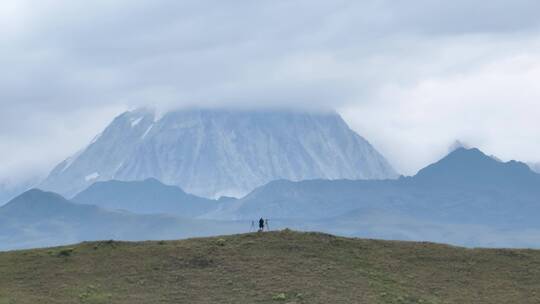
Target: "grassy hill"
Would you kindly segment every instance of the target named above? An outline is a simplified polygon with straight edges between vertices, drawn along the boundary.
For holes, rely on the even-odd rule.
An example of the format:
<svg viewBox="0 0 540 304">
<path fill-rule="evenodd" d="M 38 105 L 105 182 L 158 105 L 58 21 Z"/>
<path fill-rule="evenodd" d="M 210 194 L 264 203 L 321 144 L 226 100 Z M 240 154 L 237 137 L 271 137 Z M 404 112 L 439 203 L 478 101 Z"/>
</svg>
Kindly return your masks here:
<svg viewBox="0 0 540 304">
<path fill-rule="evenodd" d="M 467 249 L 429 243 L 397 242 L 341 238 L 317 233 L 302 233 L 285 230 L 280 232 L 260 233 L 176 241 L 127 243 L 112 241 L 85 243 L 74 246 L 0 253 L 0 303 L 270 303 L 540 303 L 540 250 Z"/>
</svg>

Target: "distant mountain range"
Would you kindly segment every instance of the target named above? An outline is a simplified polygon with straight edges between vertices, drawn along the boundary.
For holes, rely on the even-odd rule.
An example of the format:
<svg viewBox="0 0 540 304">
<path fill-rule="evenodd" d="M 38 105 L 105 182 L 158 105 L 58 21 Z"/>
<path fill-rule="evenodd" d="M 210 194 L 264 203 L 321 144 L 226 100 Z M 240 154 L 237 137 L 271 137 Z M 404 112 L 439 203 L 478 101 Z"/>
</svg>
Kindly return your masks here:
<svg viewBox="0 0 540 304">
<path fill-rule="evenodd" d="M 59 245 L 92 240 L 107 240 L 111 239 L 132 240 L 165 239 L 176 239 L 196 236 L 215 235 L 219 230 L 223 233 L 233 233 L 242 231 L 245 226 L 234 222 L 216 222 L 203 220 L 183 219 L 165 215 L 139 215 L 128 212 L 107 210 L 92 205 L 78 204 L 72 202 L 55 193 L 32 189 L 19 196 L 0 208 L 0 250 L 6 250 Z"/>
<path fill-rule="evenodd" d="M 247 219 L 263 215 L 273 218 L 282 218 L 317 219 L 341 215 L 354 210 L 375 210 L 433 221 L 456 223 L 467 223 L 486 224 L 500 226 L 517 226 L 531 225 L 540 227 L 535 215 L 540 214 L 540 175 L 531 171 L 525 164 L 513 161 L 504 163 L 498 161 L 476 149 L 459 148 L 438 162 L 425 168 L 413 177 L 401 178 L 397 180 L 374 181 L 352 180 L 312 180 L 296 182 L 282 180 L 272 182 L 255 190 L 244 198 L 208 215 L 216 218 Z"/>
<path fill-rule="evenodd" d="M 317 230 L 341 235 L 408 240 L 424 240 L 472 246 L 540 247 L 540 174 L 534 173 L 526 164 L 514 161 L 502 162 L 475 149 L 458 148 L 439 161 L 421 170 L 414 177 L 402 177 L 397 180 L 324 180 L 320 179 L 300 181 L 277 180 L 259 187 L 241 199 L 227 198 L 212 200 L 187 194 L 179 187 L 165 185 L 154 179 L 126 182 L 112 181 L 98 182 L 69 201 L 55 194 L 33 190 L 15 199 L 0 209 L 0 242 L 11 249 L 30 244 L 44 245 L 49 240 L 69 242 L 79 240 L 104 238 L 131 239 L 155 239 L 189 235 L 193 236 L 248 231 L 250 222 L 261 217 L 269 218 L 273 229 L 289 227 L 301 230 Z"/>
<path fill-rule="evenodd" d="M 198 197 L 184 192 L 181 188 L 174 186 L 167 186 L 155 179 L 147 179 L 143 181 L 137 181 L 127 182 L 117 181 L 97 182 L 74 197 L 72 201 L 79 203 L 94 205 L 113 210 L 124 210 L 141 214 L 167 214 L 187 218 L 197 217 L 216 209 L 218 205 L 218 201 Z"/>
<path fill-rule="evenodd" d="M 84 149 L 56 166 L 39 188 L 57 192 L 67 197 L 71 197 L 98 181 L 117 180 L 130 181 L 154 178 L 170 185 L 179 186 L 187 192 L 203 197 L 216 198 L 223 196 L 243 196 L 255 188 L 277 179 L 284 179 L 296 181 L 308 179 L 378 179 L 397 178 L 397 174 L 384 157 L 363 138 L 350 129 L 337 113 L 312 113 L 272 110 L 182 110 L 167 113 L 158 119 L 153 112 L 141 109 L 120 115 Z"/>
</svg>

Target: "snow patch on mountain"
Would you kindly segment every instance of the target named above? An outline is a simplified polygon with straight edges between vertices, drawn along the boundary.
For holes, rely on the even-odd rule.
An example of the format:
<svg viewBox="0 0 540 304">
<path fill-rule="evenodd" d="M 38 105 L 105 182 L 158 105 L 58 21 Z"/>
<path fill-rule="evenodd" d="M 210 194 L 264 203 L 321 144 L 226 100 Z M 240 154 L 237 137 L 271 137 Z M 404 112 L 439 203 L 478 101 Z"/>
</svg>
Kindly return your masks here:
<svg viewBox="0 0 540 304">
<path fill-rule="evenodd" d="M 134 127 L 140 123 L 142 121 L 143 117 L 138 117 L 140 118 L 137 118 L 133 120 L 132 119 L 131 126 Z"/>
<path fill-rule="evenodd" d="M 97 179 L 99 177 L 99 173 L 97 172 L 93 172 L 95 173 L 90 174 L 86 176 L 85 175 L 85 180 L 87 181 L 91 181 Z"/>
<path fill-rule="evenodd" d="M 141 139 L 144 139 L 146 137 L 153 127 L 153 124 L 149 126 L 142 136 Z"/>
</svg>

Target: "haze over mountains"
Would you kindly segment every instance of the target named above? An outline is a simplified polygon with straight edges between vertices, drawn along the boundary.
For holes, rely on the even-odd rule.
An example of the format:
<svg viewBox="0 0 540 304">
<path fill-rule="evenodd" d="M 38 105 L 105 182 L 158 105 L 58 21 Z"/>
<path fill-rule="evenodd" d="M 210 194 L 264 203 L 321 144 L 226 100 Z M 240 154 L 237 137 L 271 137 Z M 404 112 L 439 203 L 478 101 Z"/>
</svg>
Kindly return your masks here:
<svg viewBox="0 0 540 304">
<path fill-rule="evenodd" d="M 514 161 L 502 162 L 475 149 L 458 148 L 439 161 L 425 168 L 413 177 L 402 177 L 396 180 L 327 180 L 319 179 L 299 181 L 278 180 L 259 187 L 241 199 L 210 200 L 188 194 L 178 187 L 165 185 L 154 179 L 126 182 L 112 181 L 98 182 L 69 201 L 50 193 L 34 190 L 19 197 L 0 209 L 0 218 L 5 219 L 0 231 L 9 233 L 1 237 L 3 249 L 39 246 L 107 237 L 122 239 L 156 239 L 249 231 L 249 222 L 262 216 L 270 219 L 272 229 L 288 227 L 301 230 L 316 230 L 342 235 L 390 239 L 432 241 L 470 246 L 503 247 L 540 247 L 540 222 L 537 217 L 540 212 L 540 174 L 532 172 L 526 164 Z M 46 207 L 53 197 L 56 202 L 51 208 Z M 92 226 L 101 227 L 92 232 Z M 127 227 L 136 226 L 131 232 Z M 91 208 L 88 204 L 100 206 Z"/>
<path fill-rule="evenodd" d="M 276 110 L 241 111 L 192 109 L 170 112 L 159 118 L 151 111 L 141 109 L 120 115 L 83 150 L 58 165 L 38 187 L 59 193 L 33 190 L 24 193 L 0 208 L 0 249 L 24 248 L 109 238 L 129 240 L 164 239 L 214 235 L 249 231 L 251 221 L 263 217 L 270 219 L 272 229 L 288 227 L 301 230 L 316 230 L 340 235 L 405 240 L 432 241 L 470 246 L 540 247 L 540 223 L 536 215 L 540 214 L 540 176 L 523 163 L 514 161 L 506 162 L 456 141 L 447 156 L 421 170 L 413 177 L 399 177 L 385 159 L 364 139 L 349 128 L 336 113 L 306 113 Z M 239 197 L 220 197 L 226 194 Z"/>
<path fill-rule="evenodd" d="M 39 187 L 71 197 L 97 181 L 116 180 L 128 181 L 155 178 L 169 185 L 179 186 L 188 193 L 211 198 L 222 196 L 242 196 L 259 186 L 276 179 L 300 180 L 320 178 L 325 179 L 378 179 L 397 178 L 397 174 L 384 157 L 379 153 L 363 138 L 350 129 L 340 116 L 334 113 L 313 113 L 273 110 L 183 110 L 170 112 L 158 119 L 152 111 L 141 109 L 119 115 L 88 147 L 59 164 Z"/>
</svg>

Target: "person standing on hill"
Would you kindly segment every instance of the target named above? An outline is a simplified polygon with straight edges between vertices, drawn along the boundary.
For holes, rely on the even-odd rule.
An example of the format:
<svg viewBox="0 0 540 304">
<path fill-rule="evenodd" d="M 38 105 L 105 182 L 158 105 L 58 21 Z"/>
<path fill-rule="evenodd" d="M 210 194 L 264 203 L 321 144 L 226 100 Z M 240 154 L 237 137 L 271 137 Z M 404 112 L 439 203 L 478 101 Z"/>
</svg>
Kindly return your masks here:
<svg viewBox="0 0 540 304">
<path fill-rule="evenodd" d="M 265 225 L 264 220 L 262 217 L 261 217 L 259 221 L 259 232 L 262 232 L 264 229 L 264 223 Z"/>
<path fill-rule="evenodd" d="M 265 219 L 265 224 L 267 232 L 268 231 L 270 231 L 268 220 L 269 219 Z"/>
</svg>

